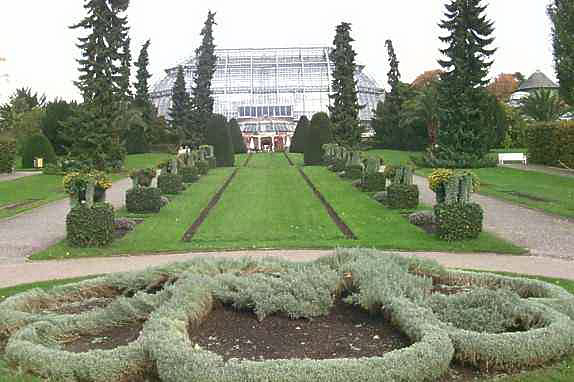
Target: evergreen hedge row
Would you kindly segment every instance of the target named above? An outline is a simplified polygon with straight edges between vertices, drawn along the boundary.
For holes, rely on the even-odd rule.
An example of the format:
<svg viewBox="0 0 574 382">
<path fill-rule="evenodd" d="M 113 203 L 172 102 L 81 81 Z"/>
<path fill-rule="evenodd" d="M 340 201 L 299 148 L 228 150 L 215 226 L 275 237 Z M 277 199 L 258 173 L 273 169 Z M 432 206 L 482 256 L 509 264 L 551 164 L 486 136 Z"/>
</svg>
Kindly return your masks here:
<svg viewBox="0 0 574 382">
<path fill-rule="evenodd" d="M 560 122 L 549 122 L 533 124 L 527 128 L 527 134 L 528 156 L 529 162 L 539 164 L 562 167 L 561 163 L 571 168 L 574 168 L 574 121 L 562 121 Z"/>
<path fill-rule="evenodd" d="M 126 191 L 126 208 L 129 213 L 158 213 L 162 207 L 161 192 L 158 188 L 146 187 L 136 187 Z"/>
<path fill-rule="evenodd" d="M 114 238 L 114 209 L 112 205 L 105 203 L 97 203 L 90 207 L 84 204 L 80 204 L 73 208 L 68 214 L 66 220 L 67 240 L 72 246 L 83 247 L 103 247 L 110 244 Z"/>
<path fill-rule="evenodd" d="M 15 166 L 15 160 L 17 152 L 17 145 L 16 141 L 7 139 L 0 138 L 0 173 L 11 173 Z"/>
<path fill-rule="evenodd" d="M 313 116 L 310 124 L 306 131 L 304 143 L 304 165 L 318 165 L 322 164 L 324 153 L 323 145 L 331 142 L 332 140 L 331 124 L 329 116 L 325 113 L 321 112 L 322 113 L 317 113 Z"/>
</svg>

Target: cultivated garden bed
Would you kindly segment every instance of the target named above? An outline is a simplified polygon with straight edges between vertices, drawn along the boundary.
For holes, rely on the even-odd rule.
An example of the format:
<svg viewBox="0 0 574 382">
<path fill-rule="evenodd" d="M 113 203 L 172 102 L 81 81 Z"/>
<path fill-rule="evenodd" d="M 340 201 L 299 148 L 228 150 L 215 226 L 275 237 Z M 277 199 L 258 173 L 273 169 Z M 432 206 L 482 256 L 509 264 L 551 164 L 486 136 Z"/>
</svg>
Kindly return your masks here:
<svg viewBox="0 0 574 382">
<path fill-rule="evenodd" d="M 295 263 L 274 259 L 200 259 L 152 270 L 103 277 L 55 288 L 46 292 L 32 291 L 9 298 L 0 304 L 3 327 L 0 332 L 5 345 L 3 357 L 11 366 L 57 381 L 278 381 L 430 381 L 467 380 L 500 372 L 512 373 L 550 363 L 574 352 L 574 297 L 562 288 L 544 282 L 496 275 L 447 270 L 432 261 L 387 255 L 371 250 L 338 250 L 336 254 L 306 263 Z M 85 301 L 88 309 L 74 310 Z M 104 298 L 109 299 L 101 305 L 92 302 Z"/>
</svg>

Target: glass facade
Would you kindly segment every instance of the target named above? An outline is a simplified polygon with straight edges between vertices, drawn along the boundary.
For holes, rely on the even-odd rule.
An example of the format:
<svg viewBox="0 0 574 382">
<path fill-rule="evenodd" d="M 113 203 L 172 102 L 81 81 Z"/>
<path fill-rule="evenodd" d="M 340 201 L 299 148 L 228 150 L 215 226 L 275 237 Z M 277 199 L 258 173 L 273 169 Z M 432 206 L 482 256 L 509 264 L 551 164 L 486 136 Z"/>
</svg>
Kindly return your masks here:
<svg viewBox="0 0 574 382">
<path fill-rule="evenodd" d="M 236 118 L 244 131 L 248 125 L 255 125 L 264 130 L 267 126 L 286 126 L 291 130 L 299 118 L 304 115 L 310 119 L 316 112 L 328 112 L 330 99 L 333 64 L 328 58 L 331 48 L 327 47 L 311 48 L 245 49 L 222 49 L 216 50 L 218 61 L 212 84 L 212 90 L 215 101 L 214 112 L 224 115 L 229 119 Z M 359 66 L 356 75 L 359 103 L 365 106 L 360 113 L 360 119 L 365 122 L 371 121 L 377 103 L 384 96 L 384 92 L 372 77 L 368 75 L 363 66 Z M 153 87 L 151 97 L 161 115 L 167 116 L 171 101 L 171 94 L 178 66 L 166 70 L 166 76 Z M 189 92 L 193 83 L 193 74 L 196 70 L 195 59 L 191 58 L 180 64 L 185 68 L 186 84 Z"/>
</svg>

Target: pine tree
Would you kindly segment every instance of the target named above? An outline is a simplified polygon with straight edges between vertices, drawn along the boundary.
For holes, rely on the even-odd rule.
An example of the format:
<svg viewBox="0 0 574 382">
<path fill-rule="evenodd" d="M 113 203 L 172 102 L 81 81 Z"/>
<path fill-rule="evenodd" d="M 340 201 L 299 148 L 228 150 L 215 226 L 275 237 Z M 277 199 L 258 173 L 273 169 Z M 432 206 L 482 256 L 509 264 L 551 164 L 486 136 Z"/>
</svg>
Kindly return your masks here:
<svg viewBox="0 0 574 382">
<path fill-rule="evenodd" d="M 215 48 L 213 34 L 213 25 L 215 25 L 215 13 L 209 10 L 207 19 L 201 32 L 202 40 L 200 47 L 196 49 L 196 70 L 194 74 L 194 83 L 192 89 L 192 109 L 191 122 L 187 133 L 189 140 L 195 144 L 200 145 L 205 143 L 207 123 L 210 119 L 213 112 L 214 100 L 212 95 L 211 86 L 212 81 L 216 68 L 217 58 L 215 55 Z"/>
<path fill-rule="evenodd" d="M 331 96 L 333 103 L 329 108 L 333 125 L 333 135 L 335 142 L 345 147 L 354 148 L 359 144 L 361 137 L 362 130 L 358 117 L 361 107 L 358 102 L 356 85 L 354 76 L 356 69 L 355 58 L 356 54 L 351 45 L 354 40 L 350 37 L 351 24 L 344 22 L 336 27 L 336 34 L 334 40 L 334 48 L 330 54 L 330 58 L 334 63 L 334 67 L 332 85 L 333 93 Z"/>
<path fill-rule="evenodd" d="M 570 105 L 574 105 L 574 0 L 554 0 L 548 7 L 548 13 L 553 24 L 552 32 L 555 70 L 560 86 L 560 96 Z"/>
<path fill-rule="evenodd" d="M 494 127 L 489 124 L 485 109 L 490 99 L 484 88 L 488 83 L 487 77 L 489 69 L 493 62 L 488 60 L 496 50 L 486 48 L 495 41 L 491 36 L 494 31 L 493 23 L 484 16 L 487 6 L 481 6 L 482 0 L 451 0 L 446 6 L 445 18 L 439 26 L 450 34 L 439 39 L 449 46 L 440 52 L 447 58 L 438 62 L 444 70 L 439 83 L 439 106 L 441 110 L 440 128 L 437 135 L 437 146 L 432 152 L 438 159 L 460 163 L 464 166 L 471 162 L 482 161 L 489 150 L 489 137 Z"/>
<path fill-rule="evenodd" d="M 185 144 L 194 147 L 198 146 L 197 140 L 193 146 L 190 141 L 191 137 L 185 132 L 189 125 L 190 109 L 191 105 L 189 95 L 186 90 L 184 71 L 183 66 L 178 66 L 177 71 L 176 78 L 172 92 L 172 102 L 169 111 L 170 126 L 174 133 L 178 135 L 181 144 Z"/>
</svg>

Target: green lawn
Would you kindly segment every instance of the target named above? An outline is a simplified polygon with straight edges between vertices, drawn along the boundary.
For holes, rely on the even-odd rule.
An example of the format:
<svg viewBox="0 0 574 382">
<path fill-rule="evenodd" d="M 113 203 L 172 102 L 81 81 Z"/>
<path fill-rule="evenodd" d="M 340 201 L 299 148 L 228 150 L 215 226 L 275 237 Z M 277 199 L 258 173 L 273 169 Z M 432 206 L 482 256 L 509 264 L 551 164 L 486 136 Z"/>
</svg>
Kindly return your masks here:
<svg viewBox="0 0 574 382">
<path fill-rule="evenodd" d="M 20 213 L 66 197 L 62 184 L 62 176 L 58 175 L 48 175 L 41 174 L 22 178 L 9 181 L 0 182 L 0 219 L 16 215 Z M 158 153 L 150 153 L 146 154 L 137 154 L 127 156 L 124 166 L 124 170 L 120 173 L 111 175 L 113 181 L 121 179 L 127 176 L 131 170 L 138 168 L 151 167 L 156 165 L 163 160 L 170 158 L 173 155 Z"/>
<path fill-rule="evenodd" d="M 574 218 L 574 177 L 569 177 L 504 167 L 486 168 L 472 170 L 480 177 L 482 185 L 480 193 L 554 214 L 565 217 Z M 392 150 L 373 150 L 366 153 L 381 155 L 388 164 L 408 164 L 409 156 L 416 153 Z M 425 176 L 431 173 L 432 169 L 416 169 L 417 174 Z"/>
<path fill-rule="evenodd" d="M 332 240 L 344 237 L 331 220 L 324 208 L 295 168 L 290 166 L 284 155 L 279 153 L 254 155 L 246 168 L 242 168 L 206 221 L 200 228 L 193 241 L 202 248 L 217 247 L 226 249 L 260 247 L 306 247 L 317 240 L 325 245 Z"/>
<path fill-rule="evenodd" d="M 211 250 L 316 248 L 353 247 L 360 246 L 391 250 L 478 252 L 490 252 L 519 254 L 525 251 L 486 232 L 479 239 L 454 243 L 444 242 L 412 225 L 397 211 L 389 210 L 323 167 L 306 167 L 305 171 L 346 223 L 351 227 L 358 240 L 346 239 L 330 219 L 325 210 L 298 173 L 296 168 L 290 166 L 282 153 L 264 154 L 253 155 L 248 167 L 243 167 L 244 160 L 239 162 L 240 168 L 239 172 L 222 197 L 219 203 L 211 212 L 190 243 L 181 240 L 188 227 L 192 224 L 233 170 L 229 168 L 212 170 L 208 176 L 202 178 L 174 200 L 157 215 L 151 215 L 130 234 L 106 248 L 93 248 L 83 249 L 69 247 L 65 241 L 30 257 L 35 260 L 128 254 Z M 301 161 L 300 155 L 290 154 L 296 163 Z"/>
<path fill-rule="evenodd" d="M 570 382 L 574 380 L 574 357 L 570 357 L 550 367 L 523 374 L 519 376 L 500 379 L 496 379 L 496 381 L 507 382 Z M 26 284 L 13 287 L 0 289 L 0 302 L 7 297 L 34 288 L 41 288 L 45 289 L 51 287 L 65 284 L 82 280 L 87 278 L 82 278 L 78 279 L 68 279 Z M 5 382 L 42 382 L 39 378 L 15 372 L 9 369 L 0 355 L 0 381 Z M 508 275 L 542 280 L 551 283 L 561 286 L 574 295 L 574 281 L 513 274 L 504 273 Z"/>
</svg>

